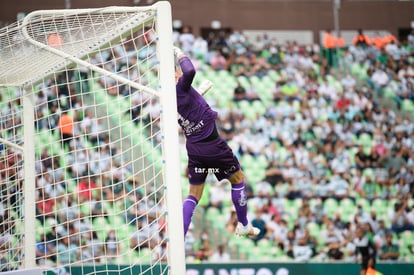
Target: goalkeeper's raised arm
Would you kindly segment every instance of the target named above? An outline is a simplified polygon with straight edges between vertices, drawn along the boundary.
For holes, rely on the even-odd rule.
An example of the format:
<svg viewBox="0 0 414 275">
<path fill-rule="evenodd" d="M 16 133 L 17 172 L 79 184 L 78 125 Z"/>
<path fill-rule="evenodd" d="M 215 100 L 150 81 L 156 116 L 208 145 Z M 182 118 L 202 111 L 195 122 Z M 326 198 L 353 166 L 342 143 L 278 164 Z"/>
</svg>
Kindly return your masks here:
<svg viewBox="0 0 414 275">
<path fill-rule="evenodd" d="M 196 72 L 194 67 L 189 57 L 186 56 L 179 48 L 175 47 L 174 48 L 174 53 L 177 64 L 180 67 L 176 69 L 176 77 L 179 82 L 177 82 L 177 86 L 179 85 L 180 90 L 187 91 L 190 89 Z"/>
<path fill-rule="evenodd" d="M 191 84 L 195 74 L 195 69 L 193 65 L 189 59 L 188 58 L 184 59 L 183 64 L 180 63 L 180 60 L 187 56 L 179 49 L 180 48 L 174 47 L 174 52 L 176 63 L 179 68 L 177 68 L 176 72 L 176 76 L 177 80 L 182 74 L 189 75 L 184 78 L 189 80 L 189 82 L 191 78 L 191 83 L 186 85 L 188 89 Z M 203 96 L 204 95 L 212 88 L 213 84 L 210 80 L 206 79 L 205 78 L 199 87 L 197 87 L 196 91 Z"/>
<path fill-rule="evenodd" d="M 174 54 L 178 64 L 176 71 L 176 86 L 178 117 L 178 121 L 186 136 L 186 146 L 188 157 L 188 169 L 190 186 L 189 189 L 189 194 L 183 203 L 184 233 L 186 233 L 190 225 L 194 210 L 202 196 L 206 177 L 208 173 L 213 173 L 219 181 L 227 179 L 232 185 L 232 190 L 231 194 L 233 203 L 235 207 L 239 223 L 236 231 L 237 234 L 242 235 L 257 236 L 260 232 L 260 230 L 250 225 L 247 218 L 247 198 L 245 192 L 245 186 L 244 175 L 241 169 L 239 162 L 226 142 L 219 135 L 215 123 L 217 116 L 217 112 L 213 111 L 202 96 L 191 86 L 196 72 L 191 60 L 177 48 L 174 48 Z"/>
<path fill-rule="evenodd" d="M 179 116 L 179 123 L 183 130 L 186 137 L 189 142 L 197 142 L 204 139 L 210 135 L 211 135 L 215 127 L 215 121 L 217 117 L 217 112 L 213 111 L 204 99 L 192 85 L 195 74 L 195 69 L 190 59 L 178 49 L 174 47 L 174 52 L 177 61 L 176 72 L 176 83 L 177 105 Z"/>
</svg>

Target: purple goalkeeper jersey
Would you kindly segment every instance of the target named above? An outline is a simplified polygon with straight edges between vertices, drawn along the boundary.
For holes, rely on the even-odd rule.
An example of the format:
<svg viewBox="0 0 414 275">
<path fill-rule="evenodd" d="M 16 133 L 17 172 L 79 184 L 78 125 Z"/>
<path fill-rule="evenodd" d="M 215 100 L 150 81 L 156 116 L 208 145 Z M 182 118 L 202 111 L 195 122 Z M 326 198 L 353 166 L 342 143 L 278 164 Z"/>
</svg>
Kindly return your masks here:
<svg viewBox="0 0 414 275">
<path fill-rule="evenodd" d="M 200 141 L 208 137 L 212 132 L 214 128 L 216 117 L 217 119 L 217 112 L 213 111 L 204 99 L 191 85 L 195 75 L 195 69 L 191 61 L 188 57 L 184 57 L 179 60 L 180 67 L 183 73 L 176 85 L 177 98 L 178 120 L 179 125 L 181 126 L 187 139 L 187 145 Z"/>
</svg>

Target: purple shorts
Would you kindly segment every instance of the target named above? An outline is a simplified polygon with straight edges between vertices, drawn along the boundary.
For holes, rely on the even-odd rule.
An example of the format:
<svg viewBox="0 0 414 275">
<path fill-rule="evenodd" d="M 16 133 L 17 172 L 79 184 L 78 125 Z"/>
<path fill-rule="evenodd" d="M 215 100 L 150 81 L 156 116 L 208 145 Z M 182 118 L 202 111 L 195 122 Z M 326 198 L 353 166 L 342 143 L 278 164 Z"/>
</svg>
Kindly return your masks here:
<svg viewBox="0 0 414 275">
<path fill-rule="evenodd" d="M 240 169 L 240 165 L 238 160 L 235 156 L 225 140 L 219 137 L 211 141 L 192 143 L 187 143 L 186 145 L 189 159 L 188 160 L 188 166 L 189 180 L 190 184 L 200 184 L 204 183 L 208 173 L 213 173 L 218 180 L 227 179 L 231 177 L 234 173 Z"/>
</svg>

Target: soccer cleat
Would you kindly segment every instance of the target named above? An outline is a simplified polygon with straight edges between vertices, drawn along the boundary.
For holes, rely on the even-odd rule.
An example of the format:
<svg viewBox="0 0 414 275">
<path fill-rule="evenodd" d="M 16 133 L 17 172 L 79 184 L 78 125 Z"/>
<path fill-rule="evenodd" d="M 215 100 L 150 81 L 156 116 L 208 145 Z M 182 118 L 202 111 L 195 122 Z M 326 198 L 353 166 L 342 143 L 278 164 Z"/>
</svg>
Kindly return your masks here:
<svg viewBox="0 0 414 275">
<path fill-rule="evenodd" d="M 257 228 L 252 226 L 251 224 L 244 226 L 239 222 L 236 228 L 236 235 L 239 236 L 244 236 L 253 237 L 257 236 L 260 232 L 260 229 Z"/>
</svg>

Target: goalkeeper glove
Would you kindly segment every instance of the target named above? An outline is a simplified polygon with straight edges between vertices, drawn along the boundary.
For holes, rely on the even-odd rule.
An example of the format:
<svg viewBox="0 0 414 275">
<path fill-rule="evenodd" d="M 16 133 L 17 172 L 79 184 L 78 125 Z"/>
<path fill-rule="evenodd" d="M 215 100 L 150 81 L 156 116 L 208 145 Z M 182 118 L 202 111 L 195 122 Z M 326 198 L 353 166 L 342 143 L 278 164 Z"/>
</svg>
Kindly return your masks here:
<svg viewBox="0 0 414 275">
<path fill-rule="evenodd" d="M 200 84 L 200 85 L 197 90 L 203 97 L 211 88 L 212 88 L 213 84 L 210 80 L 206 79 Z"/>
<path fill-rule="evenodd" d="M 173 47 L 174 52 L 174 56 L 178 59 L 180 56 L 184 54 L 181 49 L 177 47 Z"/>
</svg>

